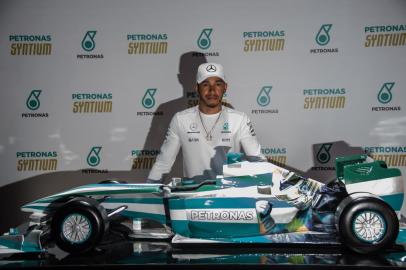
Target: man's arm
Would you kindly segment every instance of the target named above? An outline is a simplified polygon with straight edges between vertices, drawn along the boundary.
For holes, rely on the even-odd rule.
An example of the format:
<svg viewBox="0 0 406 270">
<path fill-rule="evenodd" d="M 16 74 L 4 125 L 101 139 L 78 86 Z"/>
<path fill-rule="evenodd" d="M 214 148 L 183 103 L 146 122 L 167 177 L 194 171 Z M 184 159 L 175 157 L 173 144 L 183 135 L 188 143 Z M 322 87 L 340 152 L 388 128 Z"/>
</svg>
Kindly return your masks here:
<svg viewBox="0 0 406 270">
<path fill-rule="evenodd" d="M 261 147 L 256 137 L 256 135 L 252 124 L 250 119 L 244 113 L 244 115 L 239 132 L 239 136 L 241 145 L 248 159 L 255 159 L 252 161 L 266 161 L 266 157 L 261 153 Z"/>
<path fill-rule="evenodd" d="M 172 119 L 167 132 L 164 142 L 161 147 L 160 153 L 157 157 L 155 162 L 149 174 L 147 182 L 152 183 L 159 183 L 163 181 L 163 174 L 169 173 L 176 158 L 178 152 L 180 148 L 180 139 L 178 134 L 179 128 L 177 120 L 177 116 L 176 114 Z"/>
</svg>

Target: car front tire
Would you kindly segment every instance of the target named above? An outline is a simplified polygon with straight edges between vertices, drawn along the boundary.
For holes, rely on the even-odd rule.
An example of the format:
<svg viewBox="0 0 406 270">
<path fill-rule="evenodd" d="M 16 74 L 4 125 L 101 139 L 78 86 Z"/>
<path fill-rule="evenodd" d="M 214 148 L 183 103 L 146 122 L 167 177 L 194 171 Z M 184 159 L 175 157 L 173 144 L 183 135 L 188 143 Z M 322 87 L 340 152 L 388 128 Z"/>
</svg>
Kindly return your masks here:
<svg viewBox="0 0 406 270">
<path fill-rule="evenodd" d="M 108 226 L 108 221 L 106 211 L 96 200 L 83 197 L 72 199 L 58 209 L 53 216 L 51 224 L 51 234 L 58 247 L 69 253 L 82 253 L 92 250 L 101 240 Z"/>
</svg>

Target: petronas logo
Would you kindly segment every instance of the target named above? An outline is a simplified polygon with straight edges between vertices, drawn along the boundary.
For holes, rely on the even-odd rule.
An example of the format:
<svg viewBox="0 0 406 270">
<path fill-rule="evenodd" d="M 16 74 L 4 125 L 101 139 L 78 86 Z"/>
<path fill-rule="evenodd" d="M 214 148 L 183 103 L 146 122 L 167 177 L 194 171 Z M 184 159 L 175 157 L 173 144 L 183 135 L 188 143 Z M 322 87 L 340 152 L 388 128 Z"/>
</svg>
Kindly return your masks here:
<svg viewBox="0 0 406 270">
<path fill-rule="evenodd" d="M 329 31 L 331 30 L 332 26 L 332 24 L 323 24 L 317 34 L 315 39 L 317 44 L 321 46 L 325 46 L 326 45 L 330 42 L 330 38 Z"/>
<path fill-rule="evenodd" d="M 272 88 L 272 86 L 264 86 L 260 91 L 257 97 L 257 102 L 260 106 L 264 107 L 268 105 L 269 105 L 270 101 L 270 92 Z"/>
<path fill-rule="evenodd" d="M 155 101 L 154 96 L 157 90 L 156 88 L 150 88 L 152 89 L 147 89 L 143 97 L 142 102 L 143 107 L 147 109 L 150 109 L 155 106 L 156 102 Z"/>
<path fill-rule="evenodd" d="M 100 161 L 101 161 L 100 157 L 100 153 L 102 148 L 101 146 L 94 146 L 90 151 L 87 157 L 87 161 L 88 165 L 94 167 L 98 165 L 99 165 Z"/>
<path fill-rule="evenodd" d="M 26 101 L 26 105 L 28 109 L 33 110 L 37 110 L 40 106 L 40 102 L 39 97 L 42 91 L 43 90 L 32 90 L 29 96 Z"/>
<path fill-rule="evenodd" d="M 317 153 L 316 157 L 318 161 L 319 162 L 323 164 L 328 163 L 330 160 L 331 159 L 330 150 L 333 144 L 329 143 L 325 143 L 327 144 L 322 144 L 318 152 Z"/>
<path fill-rule="evenodd" d="M 206 28 L 204 29 L 203 29 L 198 39 L 197 44 L 200 49 L 208 49 L 211 45 L 211 41 L 210 36 L 213 30 L 212 28 Z"/>
<path fill-rule="evenodd" d="M 96 45 L 94 39 L 95 36 L 97 31 L 87 31 L 83 39 L 81 44 L 83 49 L 88 52 L 92 51 L 94 50 Z"/>
<path fill-rule="evenodd" d="M 379 102 L 383 104 L 385 104 L 389 103 L 392 99 L 392 95 L 391 91 L 394 86 L 395 83 L 393 82 L 386 82 L 388 83 L 384 83 L 379 92 L 377 96 Z"/>
</svg>

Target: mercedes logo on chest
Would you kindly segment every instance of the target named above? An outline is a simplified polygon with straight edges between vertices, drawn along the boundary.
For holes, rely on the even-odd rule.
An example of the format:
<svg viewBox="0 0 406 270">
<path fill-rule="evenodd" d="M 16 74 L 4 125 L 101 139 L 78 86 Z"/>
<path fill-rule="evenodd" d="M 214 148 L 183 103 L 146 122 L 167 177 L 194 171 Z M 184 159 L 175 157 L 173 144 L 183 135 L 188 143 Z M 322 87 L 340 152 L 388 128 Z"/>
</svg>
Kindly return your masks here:
<svg viewBox="0 0 406 270">
<path fill-rule="evenodd" d="M 190 129 L 192 131 L 196 131 L 198 126 L 197 127 L 197 123 L 193 122 L 192 124 L 191 122 Z"/>
</svg>

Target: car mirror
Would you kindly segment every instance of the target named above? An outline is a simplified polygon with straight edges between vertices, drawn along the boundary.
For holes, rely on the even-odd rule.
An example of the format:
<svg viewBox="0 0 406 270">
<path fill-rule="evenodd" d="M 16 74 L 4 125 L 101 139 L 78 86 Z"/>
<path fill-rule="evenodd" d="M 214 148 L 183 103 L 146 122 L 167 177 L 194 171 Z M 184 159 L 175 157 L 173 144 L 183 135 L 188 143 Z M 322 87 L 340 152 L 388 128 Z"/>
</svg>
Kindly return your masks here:
<svg viewBox="0 0 406 270">
<path fill-rule="evenodd" d="M 271 195 L 271 186 L 269 185 L 266 185 L 262 186 L 257 186 L 257 190 L 259 194 L 270 195 Z"/>
<path fill-rule="evenodd" d="M 173 187 L 183 186 L 182 185 L 182 178 L 173 177 L 169 185 Z"/>
</svg>

